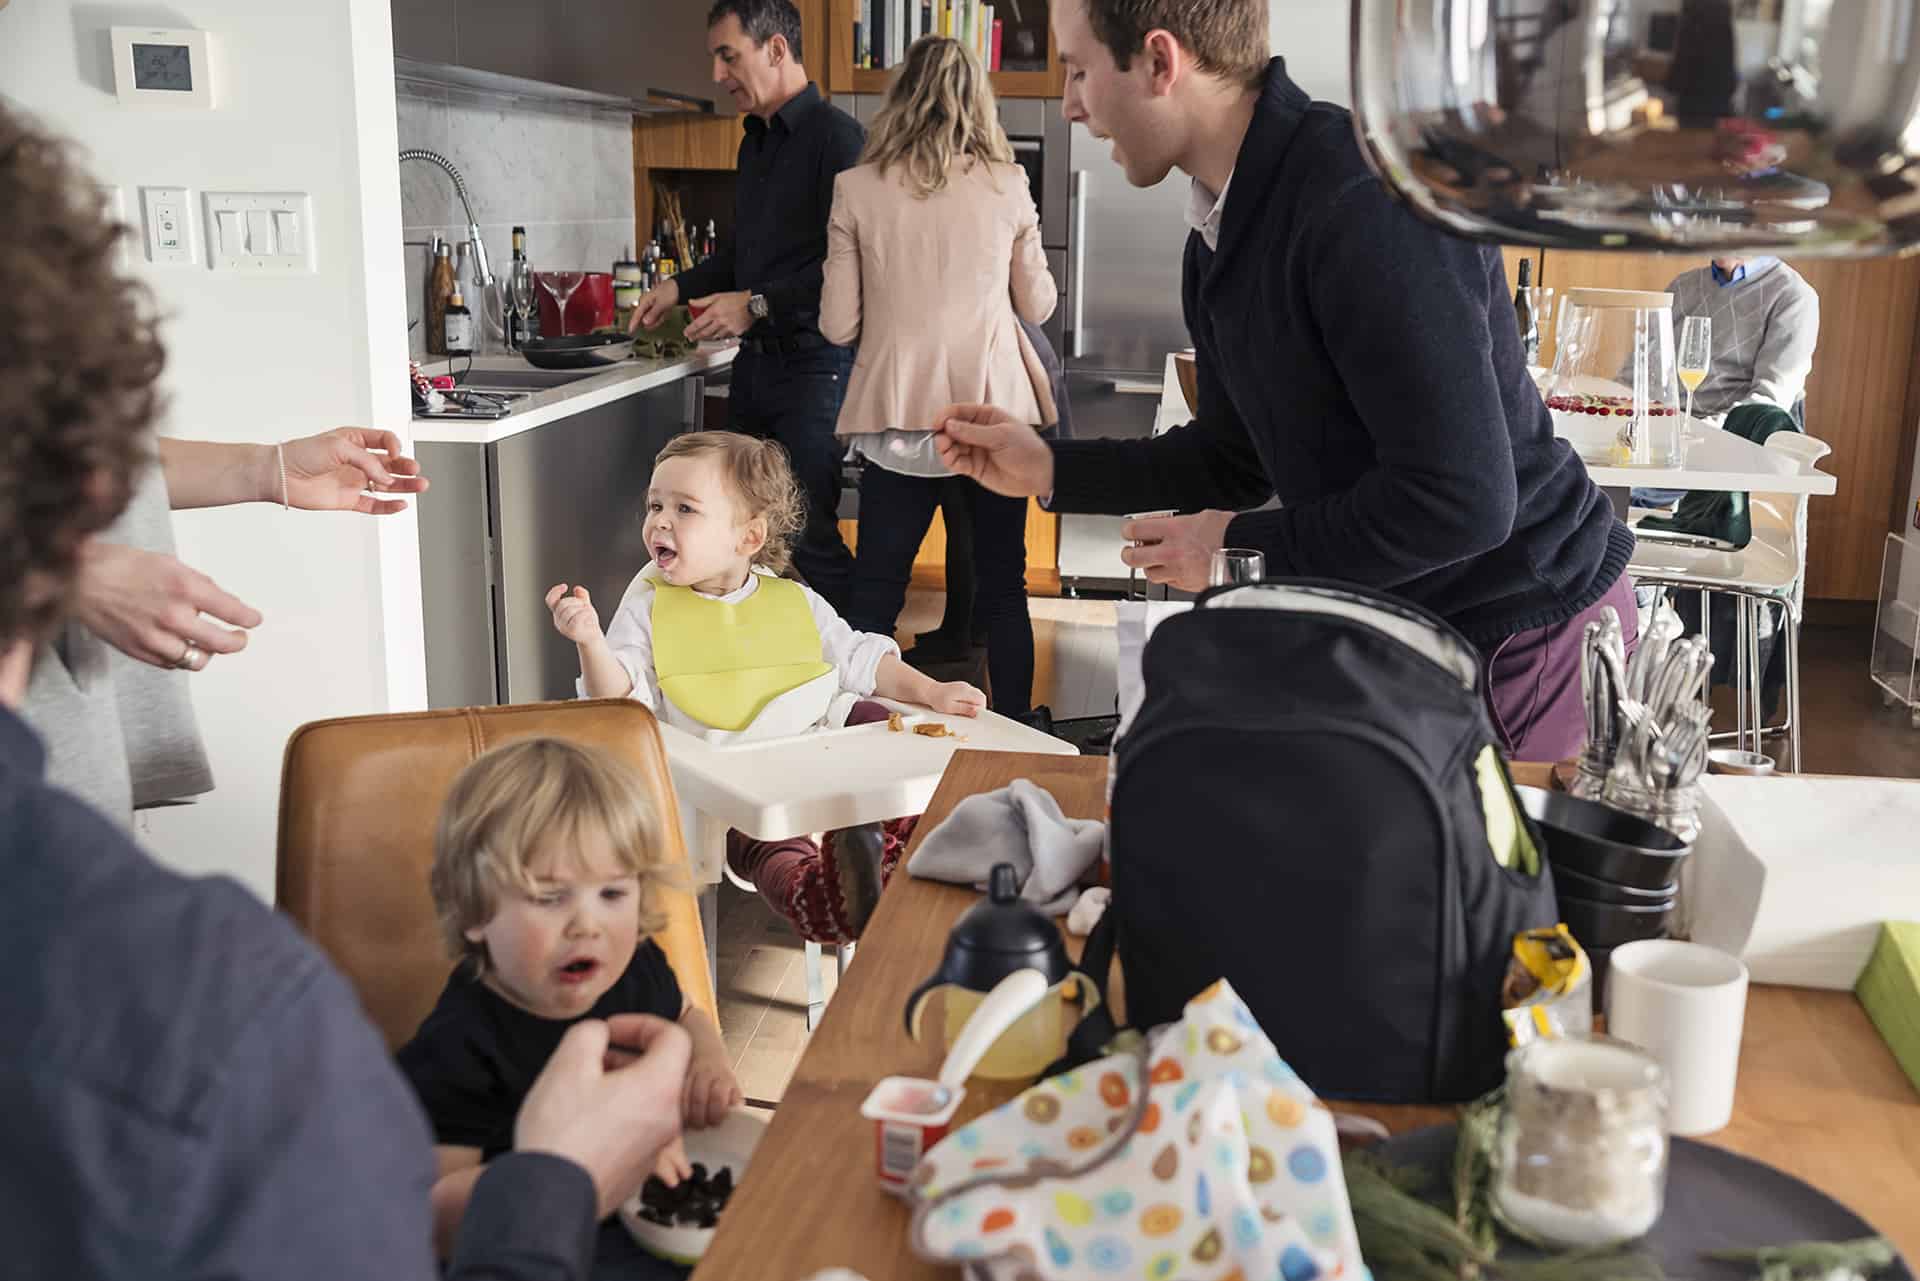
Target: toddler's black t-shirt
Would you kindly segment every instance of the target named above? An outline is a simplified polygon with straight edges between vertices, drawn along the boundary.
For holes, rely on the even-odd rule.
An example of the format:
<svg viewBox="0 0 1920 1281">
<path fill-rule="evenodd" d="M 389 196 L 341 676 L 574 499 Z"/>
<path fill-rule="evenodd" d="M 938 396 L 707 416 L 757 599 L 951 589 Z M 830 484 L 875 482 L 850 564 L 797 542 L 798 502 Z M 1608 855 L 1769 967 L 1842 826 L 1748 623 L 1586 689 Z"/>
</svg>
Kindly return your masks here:
<svg viewBox="0 0 1920 1281">
<path fill-rule="evenodd" d="M 568 1029 L 580 1019 L 554 1020 L 531 1014 L 497 994 L 463 965 L 455 970 L 433 1009 L 412 1039 L 397 1051 L 397 1062 L 422 1101 L 438 1144 L 479 1147 L 485 1160 L 512 1148 L 514 1123 L 524 1098 Z M 627 970 L 582 1018 L 606 1018 L 617 1014 L 646 1013 L 677 1021 L 683 1010 L 684 997 L 664 953 L 651 940 L 640 943 Z"/>
</svg>

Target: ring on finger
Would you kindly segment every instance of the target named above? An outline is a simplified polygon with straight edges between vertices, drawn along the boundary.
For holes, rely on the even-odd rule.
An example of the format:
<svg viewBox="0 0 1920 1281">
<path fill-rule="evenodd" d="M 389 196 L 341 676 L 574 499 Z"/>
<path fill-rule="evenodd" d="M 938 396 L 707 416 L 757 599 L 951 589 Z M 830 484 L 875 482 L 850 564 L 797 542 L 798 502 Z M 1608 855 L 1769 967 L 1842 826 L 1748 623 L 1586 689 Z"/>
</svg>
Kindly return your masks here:
<svg viewBox="0 0 1920 1281">
<path fill-rule="evenodd" d="M 198 670 L 205 653 L 193 641 L 188 640 L 180 658 L 175 662 L 174 666 L 179 669 L 191 671 Z"/>
</svg>

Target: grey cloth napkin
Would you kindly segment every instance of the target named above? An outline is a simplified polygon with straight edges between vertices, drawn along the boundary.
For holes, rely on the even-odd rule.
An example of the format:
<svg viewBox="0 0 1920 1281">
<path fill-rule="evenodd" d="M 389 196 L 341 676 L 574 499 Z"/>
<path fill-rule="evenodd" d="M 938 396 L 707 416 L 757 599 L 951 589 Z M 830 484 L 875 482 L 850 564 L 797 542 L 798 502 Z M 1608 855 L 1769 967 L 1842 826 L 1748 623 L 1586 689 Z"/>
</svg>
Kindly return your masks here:
<svg viewBox="0 0 1920 1281">
<path fill-rule="evenodd" d="M 1076 902 L 1078 883 L 1101 855 L 1106 841 L 1106 825 L 1098 820 L 1066 819 L 1052 795 L 1024 778 L 1002 789 L 973 796 L 961 801 L 946 819 L 926 837 L 907 864 L 909 873 L 919 878 L 971 885 L 984 891 L 993 865 L 1011 863 L 1022 886 L 1021 897 L 1049 914 L 1065 913 Z"/>
</svg>

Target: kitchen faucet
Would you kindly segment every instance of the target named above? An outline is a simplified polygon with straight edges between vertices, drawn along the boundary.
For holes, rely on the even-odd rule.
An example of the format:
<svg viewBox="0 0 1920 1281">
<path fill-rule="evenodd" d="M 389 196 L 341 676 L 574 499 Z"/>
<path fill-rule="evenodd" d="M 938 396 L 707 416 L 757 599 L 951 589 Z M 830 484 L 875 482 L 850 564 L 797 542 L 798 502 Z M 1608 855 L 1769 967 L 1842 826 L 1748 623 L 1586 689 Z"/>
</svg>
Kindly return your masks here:
<svg viewBox="0 0 1920 1281">
<path fill-rule="evenodd" d="M 490 269 L 478 222 L 470 203 L 463 178 L 453 164 L 438 153 L 427 149 L 412 148 L 400 150 L 399 161 L 404 162 L 412 160 L 425 161 L 440 167 L 450 178 L 466 214 L 471 248 L 472 279 L 476 300 L 482 300 L 483 307 L 495 296 L 496 280 Z"/>
</svg>

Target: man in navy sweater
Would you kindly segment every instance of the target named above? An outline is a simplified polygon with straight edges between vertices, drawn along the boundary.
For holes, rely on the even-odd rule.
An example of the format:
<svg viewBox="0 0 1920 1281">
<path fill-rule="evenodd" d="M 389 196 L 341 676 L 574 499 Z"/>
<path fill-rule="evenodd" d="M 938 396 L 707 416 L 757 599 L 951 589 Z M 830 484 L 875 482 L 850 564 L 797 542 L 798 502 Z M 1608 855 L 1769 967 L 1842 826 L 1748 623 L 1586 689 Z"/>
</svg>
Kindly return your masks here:
<svg viewBox="0 0 1920 1281">
<path fill-rule="evenodd" d="M 1205 586 L 1210 554 L 1225 545 L 1262 550 L 1269 575 L 1337 579 L 1396 593 L 1446 618 L 1482 651 L 1494 724 L 1515 758 L 1557 760 L 1577 753 L 1584 733 L 1578 658 L 1585 620 L 1611 603 L 1633 639 L 1634 600 L 1625 572 L 1633 538 L 1552 424 L 1526 369 L 1499 253 L 1428 226 L 1394 200 L 1366 166 L 1347 110 L 1310 100 L 1267 55 L 1267 0 L 1057 0 L 1052 10 L 1056 42 L 1067 71 L 1065 114 L 1111 144 L 1131 183 L 1149 187 L 1178 167 L 1192 180 L 1182 299 L 1198 362 L 1197 419 L 1150 441 L 1046 442 L 990 406 L 953 406 L 939 430 L 947 464 L 1000 493 L 1042 495 L 1054 511 L 1121 513 L 1168 508 L 1188 514 L 1128 523 L 1123 559 L 1155 581 L 1194 591 Z M 1276 495 L 1279 510 L 1248 511 Z"/>
</svg>

